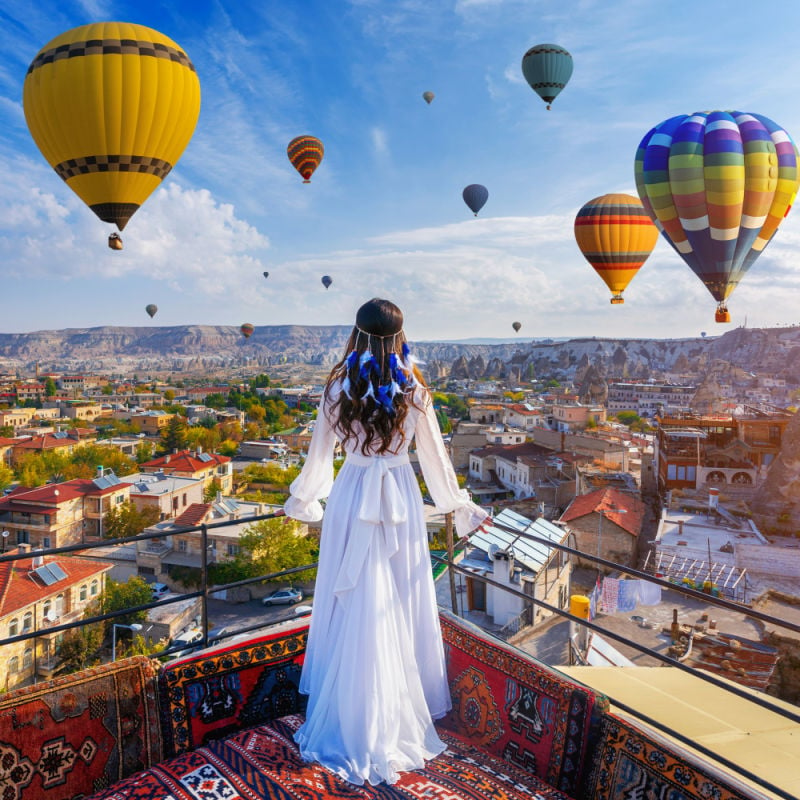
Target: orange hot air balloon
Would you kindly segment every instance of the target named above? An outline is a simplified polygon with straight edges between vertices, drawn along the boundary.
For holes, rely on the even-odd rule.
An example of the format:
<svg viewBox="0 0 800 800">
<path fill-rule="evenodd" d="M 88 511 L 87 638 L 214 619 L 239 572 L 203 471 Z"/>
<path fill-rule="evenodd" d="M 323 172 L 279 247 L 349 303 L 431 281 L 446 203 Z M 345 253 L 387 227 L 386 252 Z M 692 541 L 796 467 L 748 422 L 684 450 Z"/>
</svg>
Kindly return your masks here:
<svg viewBox="0 0 800 800">
<path fill-rule="evenodd" d="M 250 337 L 254 331 L 254 326 L 249 323 L 245 323 L 241 325 L 240 330 L 242 334 L 246 339 Z"/>
<path fill-rule="evenodd" d="M 612 292 L 611 304 L 624 304 L 622 293 L 651 253 L 658 237 L 658 231 L 638 198 L 625 194 L 608 194 L 589 200 L 576 215 L 574 230 L 577 243 L 583 254 Z"/>
<path fill-rule="evenodd" d="M 287 154 L 291 163 L 304 179 L 303 183 L 310 183 L 311 176 L 323 159 L 324 149 L 322 142 L 314 136 L 302 135 L 292 139 L 287 148 Z"/>
</svg>

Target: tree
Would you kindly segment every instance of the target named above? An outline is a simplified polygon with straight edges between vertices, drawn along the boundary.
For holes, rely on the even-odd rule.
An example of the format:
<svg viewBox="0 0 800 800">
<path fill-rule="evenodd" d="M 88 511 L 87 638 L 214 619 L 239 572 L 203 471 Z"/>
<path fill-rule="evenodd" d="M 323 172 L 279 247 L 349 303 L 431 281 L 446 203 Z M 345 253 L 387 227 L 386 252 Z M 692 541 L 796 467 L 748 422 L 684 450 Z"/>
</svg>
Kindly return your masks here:
<svg viewBox="0 0 800 800">
<path fill-rule="evenodd" d="M 9 424 L 0 426 L 0 437 L 10 438 L 14 436 L 14 427 Z"/>
<path fill-rule="evenodd" d="M 167 404 L 172 404 L 175 398 L 175 393 L 172 389 L 167 389 L 164 393 L 164 398 Z"/>
<path fill-rule="evenodd" d="M 238 442 L 231 439 L 226 439 L 219 444 L 217 451 L 222 455 L 232 457 L 237 453 L 239 446 Z"/>
<path fill-rule="evenodd" d="M 449 418 L 443 409 L 438 409 L 436 412 L 437 419 L 440 429 L 443 434 L 449 434 L 452 430 L 452 424 Z"/>
<path fill-rule="evenodd" d="M 113 387 L 109 384 L 107 384 L 102 387 L 101 392 L 104 396 L 109 396 L 113 394 Z"/>
<path fill-rule="evenodd" d="M 152 591 L 149 585 L 141 577 L 131 575 L 125 583 L 118 582 L 110 578 L 106 579 L 105 587 L 99 599 L 99 609 L 102 614 L 110 613 L 149 603 L 152 598 Z M 147 611 L 143 610 L 119 616 L 105 622 L 109 627 L 113 623 L 123 624 L 142 623 L 147 619 Z M 92 616 L 96 614 L 97 608 L 92 608 L 91 610 L 87 609 L 87 615 Z"/>
<path fill-rule="evenodd" d="M 45 396 L 49 397 L 53 397 L 57 392 L 57 388 L 55 382 L 52 378 L 48 376 L 45 381 L 44 388 L 45 386 Z"/>
<path fill-rule="evenodd" d="M 141 464 L 151 459 L 153 455 L 154 446 L 151 442 L 141 441 L 136 446 L 136 455 L 135 457 L 137 464 Z"/>
<path fill-rule="evenodd" d="M 227 399 L 222 393 L 210 393 L 205 397 L 204 404 L 207 408 L 213 408 L 219 410 L 224 409 L 228 403 Z"/>
<path fill-rule="evenodd" d="M 127 538 L 140 534 L 143 530 L 159 521 L 160 515 L 158 509 L 147 506 L 139 510 L 131 500 L 120 504 L 108 511 L 103 520 L 103 537 L 108 539 Z"/>
<path fill-rule="evenodd" d="M 187 441 L 186 434 L 187 427 L 185 422 L 180 416 L 175 416 L 170 419 L 166 427 L 162 432 L 161 437 L 161 448 L 163 452 L 169 453 L 178 450 L 185 449 Z"/>
<path fill-rule="evenodd" d="M 2 463 L 0 463 L 0 492 L 13 483 L 15 479 L 13 471 L 9 467 Z"/>
<path fill-rule="evenodd" d="M 216 499 L 217 493 L 221 491 L 221 483 L 217 478 L 213 478 L 211 482 L 204 488 L 203 499 L 203 503 L 210 503 Z"/>
<path fill-rule="evenodd" d="M 117 476 L 123 476 L 131 474 L 137 471 L 137 464 L 135 460 L 123 453 L 115 447 L 107 445 L 99 445 L 88 444 L 74 451 L 71 457 L 72 464 L 76 466 L 81 465 L 87 465 L 92 471 L 96 471 L 97 467 L 102 466 L 107 469 L 111 469 Z"/>
<path fill-rule="evenodd" d="M 83 669 L 96 661 L 95 657 L 102 643 L 104 636 L 103 624 L 97 623 L 89 625 L 84 625 L 79 628 L 66 632 L 58 650 L 58 655 L 61 661 L 60 670 L 66 673 L 72 673 Z"/>
<path fill-rule="evenodd" d="M 616 416 L 618 421 L 623 424 L 630 427 L 632 424 L 640 421 L 640 417 L 638 413 L 632 410 L 625 410 L 617 412 Z"/>
</svg>

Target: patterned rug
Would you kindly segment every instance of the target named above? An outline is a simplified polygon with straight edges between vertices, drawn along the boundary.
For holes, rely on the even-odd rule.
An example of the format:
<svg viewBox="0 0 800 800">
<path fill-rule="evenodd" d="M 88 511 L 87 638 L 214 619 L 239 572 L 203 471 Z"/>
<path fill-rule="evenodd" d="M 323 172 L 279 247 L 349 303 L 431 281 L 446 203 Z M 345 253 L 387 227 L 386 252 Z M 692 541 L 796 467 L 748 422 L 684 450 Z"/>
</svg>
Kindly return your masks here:
<svg viewBox="0 0 800 800">
<path fill-rule="evenodd" d="M 164 749 L 167 756 L 183 753 L 239 730 L 305 710 L 307 697 L 299 694 L 298 685 L 305 651 L 308 629 L 306 625 L 288 631 L 252 638 L 245 643 L 220 648 L 209 653 L 167 664 L 160 677 L 162 714 L 165 740 Z"/>
<path fill-rule="evenodd" d="M 589 733 L 593 711 L 606 706 L 605 698 L 599 697 L 590 689 L 580 686 L 516 649 L 494 639 L 462 620 L 452 620 L 444 611 L 440 615 L 453 707 L 440 724 L 460 738 L 533 774 L 574 797 L 583 781 Z"/>
<path fill-rule="evenodd" d="M 6 800 L 61 800 L 79 798 L 102 789 L 162 759 L 161 737 L 157 709 L 156 666 L 145 656 L 137 656 L 0 695 L 0 798 Z"/>
<path fill-rule="evenodd" d="M 648 800 L 745 800 L 754 796 L 753 792 L 742 786 L 736 787 L 730 778 L 726 779 L 678 755 L 674 744 L 662 744 L 614 715 L 608 714 L 601 723 L 599 744 L 584 795 L 599 800 L 610 800 L 644 798 Z"/>
<path fill-rule="evenodd" d="M 317 764 L 303 762 L 292 735 L 302 722 L 302 717 L 295 715 L 239 733 L 172 759 L 95 796 L 89 800 L 244 800 L 324 800 L 345 798 L 419 800 L 569 800 L 564 794 L 543 784 L 539 780 L 440 731 L 448 749 L 421 770 L 404 773 L 395 785 L 353 786 Z"/>
</svg>

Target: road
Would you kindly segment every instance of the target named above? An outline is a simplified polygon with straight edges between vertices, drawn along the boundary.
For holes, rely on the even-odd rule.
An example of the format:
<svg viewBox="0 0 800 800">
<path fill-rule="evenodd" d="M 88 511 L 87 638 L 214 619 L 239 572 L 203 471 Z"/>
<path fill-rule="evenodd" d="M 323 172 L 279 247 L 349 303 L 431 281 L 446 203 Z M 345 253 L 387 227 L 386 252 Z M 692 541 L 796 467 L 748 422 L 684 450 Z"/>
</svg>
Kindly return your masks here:
<svg viewBox="0 0 800 800">
<path fill-rule="evenodd" d="M 260 600 L 253 600 L 243 603 L 234 603 L 210 598 L 208 602 L 208 609 L 209 629 L 216 627 L 226 627 L 229 632 L 254 625 L 260 624 L 265 627 L 290 619 L 295 619 L 294 608 L 300 605 L 309 605 L 312 601 L 308 597 L 296 604 L 283 606 L 264 606 Z"/>
</svg>

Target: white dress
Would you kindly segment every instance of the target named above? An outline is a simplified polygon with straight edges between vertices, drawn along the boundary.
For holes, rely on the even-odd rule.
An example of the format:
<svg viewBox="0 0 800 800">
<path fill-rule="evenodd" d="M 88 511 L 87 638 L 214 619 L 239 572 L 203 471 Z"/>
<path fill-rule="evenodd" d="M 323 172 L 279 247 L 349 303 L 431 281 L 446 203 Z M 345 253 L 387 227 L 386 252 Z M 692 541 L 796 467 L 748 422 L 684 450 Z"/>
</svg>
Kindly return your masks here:
<svg viewBox="0 0 800 800">
<path fill-rule="evenodd" d="M 333 483 L 333 449 L 337 436 L 323 410 L 342 388 L 336 383 L 321 403 L 305 466 L 290 488 L 291 496 L 285 504 L 286 515 L 302 521 L 318 521 L 324 514 L 319 500 L 327 495 L 312 616 L 300 690 L 309 696 L 306 721 L 294 736 L 305 759 L 318 762 L 353 784 L 396 782 L 400 772 L 419 768 L 445 749 L 431 721 L 444 715 L 451 708 L 420 489 L 408 458 L 408 445 L 413 436 L 427 487 L 439 511 L 454 511 L 458 535 L 468 534 L 487 516 L 459 486 L 440 434 L 428 391 L 417 387 L 414 398 L 423 411 L 410 406 L 404 425 L 406 440 L 397 442 L 396 455 L 363 456 L 356 441 L 348 442 L 345 462 Z"/>
</svg>

